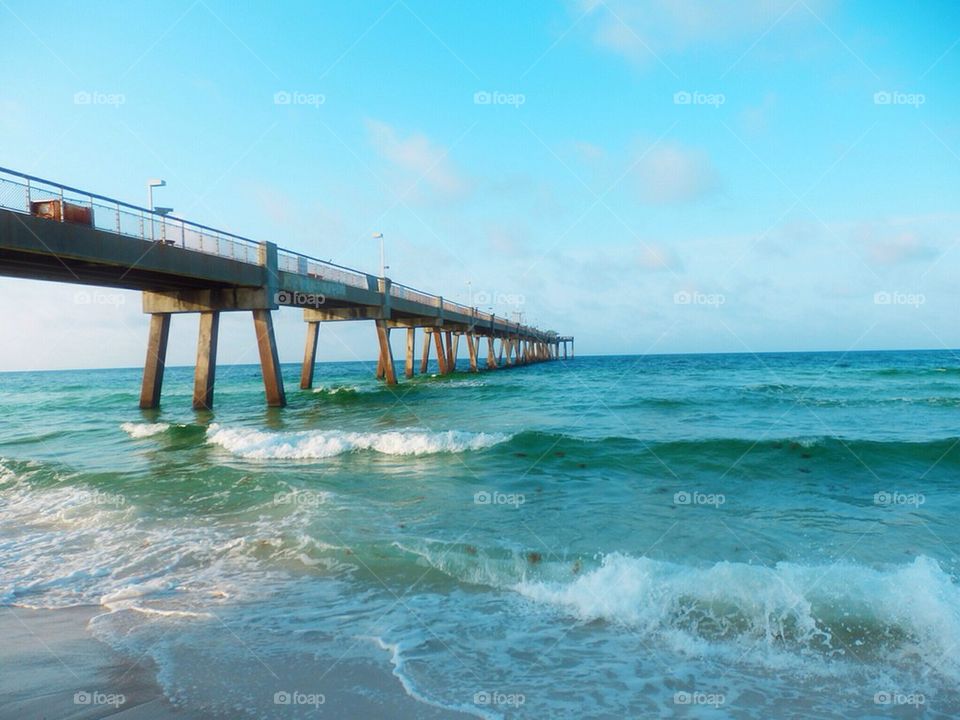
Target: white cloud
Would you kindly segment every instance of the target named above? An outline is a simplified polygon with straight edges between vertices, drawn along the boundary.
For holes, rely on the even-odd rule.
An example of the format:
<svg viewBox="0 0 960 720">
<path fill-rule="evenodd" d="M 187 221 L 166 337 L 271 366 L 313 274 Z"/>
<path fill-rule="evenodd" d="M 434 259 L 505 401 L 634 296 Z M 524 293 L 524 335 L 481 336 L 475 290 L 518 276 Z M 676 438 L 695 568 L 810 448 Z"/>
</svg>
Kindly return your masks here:
<svg viewBox="0 0 960 720">
<path fill-rule="evenodd" d="M 634 172 L 638 180 L 639 193 L 642 201 L 649 204 L 659 205 L 689 202 L 700 199 L 718 190 L 720 185 L 717 173 L 708 154 L 702 150 L 683 146 L 678 143 L 664 143 L 647 152 L 638 162 Z"/>
<path fill-rule="evenodd" d="M 751 135 L 756 135 L 768 130 L 769 120 L 776 110 L 778 103 L 778 96 L 774 93 L 767 93 L 759 104 L 744 108 L 740 115 L 740 122 L 745 132 Z"/>
<path fill-rule="evenodd" d="M 458 199 L 466 195 L 469 189 L 469 182 L 455 167 L 449 157 L 449 149 L 435 143 L 423 134 L 411 134 L 403 138 L 391 124 L 369 118 L 366 123 L 371 141 L 378 151 L 402 176 L 397 189 L 403 195 L 414 192 L 419 185 L 425 184 L 437 195 L 445 199 Z"/>
<path fill-rule="evenodd" d="M 873 227 L 861 228 L 860 238 L 864 245 L 868 259 L 877 265 L 893 266 L 916 261 L 932 260 L 940 256 L 940 251 L 935 247 L 923 241 L 916 232 L 904 231 L 897 234 L 877 237 L 877 233 Z"/>
<path fill-rule="evenodd" d="M 578 157 L 585 163 L 592 164 L 605 160 L 607 156 L 606 152 L 603 147 L 586 141 L 579 141 L 574 144 L 574 148 Z"/>
<path fill-rule="evenodd" d="M 587 12 L 594 17 L 593 39 L 600 47 L 639 63 L 649 62 L 660 52 L 672 52 L 705 45 L 736 41 L 753 41 L 771 27 L 801 20 L 813 21 L 811 11 L 820 15 L 827 0 L 808 0 L 806 5 L 789 0 L 651 0 L 580 0 L 575 3 L 575 13 Z"/>
<path fill-rule="evenodd" d="M 641 269 L 653 272 L 662 271 L 669 271 L 673 273 L 678 273 L 683 271 L 683 264 L 675 252 L 671 248 L 656 244 L 647 244 L 641 247 L 637 261 Z"/>
</svg>

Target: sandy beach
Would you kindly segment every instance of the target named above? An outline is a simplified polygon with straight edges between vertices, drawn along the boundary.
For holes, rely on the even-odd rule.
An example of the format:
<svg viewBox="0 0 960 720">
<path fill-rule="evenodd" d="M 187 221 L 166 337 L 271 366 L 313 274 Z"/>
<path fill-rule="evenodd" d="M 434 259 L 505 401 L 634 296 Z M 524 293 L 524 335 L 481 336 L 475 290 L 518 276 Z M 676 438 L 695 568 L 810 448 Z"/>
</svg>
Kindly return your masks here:
<svg viewBox="0 0 960 720">
<path fill-rule="evenodd" d="M 6 606 L 0 609 L 0 668 L 0 720 L 93 720 L 109 717 L 115 720 L 189 720 L 213 717 L 244 717 L 249 713 L 242 707 L 213 709 L 179 708 L 166 699 L 156 677 L 156 668 L 146 655 L 134 659 L 113 651 L 108 645 L 93 638 L 86 627 L 89 620 L 102 612 L 101 608 L 87 606 L 50 610 L 37 610 Z M 266 685 L 275 685 L 276 711 L 266 717 L 423 718 L 438 720 L 468 716 L 428 706 L 408 696 L 398 681 L 385 666 L 355 661 L 338 663 L 335 668 L 323 668 L 309 657 L 288 663 Z M 295 695 L 291 688 L 310 688 L 310 692 Z M 198 682 L 206 673 L 198 672 Z"/>
</svg>

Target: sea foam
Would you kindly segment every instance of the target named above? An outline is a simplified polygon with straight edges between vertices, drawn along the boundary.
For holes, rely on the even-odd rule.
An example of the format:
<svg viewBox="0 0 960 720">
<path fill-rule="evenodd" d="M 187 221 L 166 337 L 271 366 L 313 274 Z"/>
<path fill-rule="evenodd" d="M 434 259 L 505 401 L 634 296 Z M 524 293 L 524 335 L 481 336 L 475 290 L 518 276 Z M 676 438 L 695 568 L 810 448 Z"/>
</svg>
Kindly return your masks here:
<svg viewBox="0 0 960 720">
<path fill-rule="evenodd" d="M 126 422 L 119 427 L 134 439 L 140 439 L 152 436 L 167 431 L 171 426 L 167 423 L 138 423 Z"/>
<path fill-rule="evenodd" d="M 600 566 L 566 583 L 524 579 L 513 588 L 528 599 L 556 607 L 583 621 L 607 621 L 661 639 L 681 652 L 708 653 L 716 644 L 743 643 L 780 650 L 793 648 L 798 657 L 809 652 L 842 657 L 855 645 L 859 655 L 896 655 L 896 646 L 918 650 L 944 675 L 960 679 L 960 665 L 951 649 L 960 644 L 960 588 L 935 560 L 922 556 L 907 564 L 882 570 L 848 562 L 825 566 L 784 563 L 768 566 L 721 562 L 703 568 L 613 553 L 604 558 Z"/>
<path fill-rule="evenodd" d="M 388 455 L 423 455 L 441 453 L 453 453 L 485 449 L 508 440 L 510 435 L 498 433 L 474 433 L 454 430 L 435 432 L 419 430 L 407 430 L 375 432 L 313 431 L 271 432 L 242 428 L 225 428 L 213 423 L 207 431 L 207 441 L 245 459 L 323 459 L 350 452 L 369 450 Z"/>
</svg>

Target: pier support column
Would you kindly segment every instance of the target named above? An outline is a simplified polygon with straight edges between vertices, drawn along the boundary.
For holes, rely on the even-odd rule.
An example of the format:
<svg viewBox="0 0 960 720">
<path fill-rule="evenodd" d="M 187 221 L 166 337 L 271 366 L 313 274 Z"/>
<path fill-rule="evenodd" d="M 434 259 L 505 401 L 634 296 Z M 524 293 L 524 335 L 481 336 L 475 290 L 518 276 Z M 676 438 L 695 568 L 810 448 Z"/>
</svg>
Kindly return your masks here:
<svg viewBox="0 0 960 720">
<path fill-rule="evenodd" d="M 258 309 L 252 311 L 267 402 L 269 407 L 286 407 L 286 402 L 285 392 L 276 344 L 271 311 L 266 309 Z"/>
<path fill-rule="evenodd" d="M 477 353 L 477 344 L 473 333 L 470 333 L 466 336 L 468 345 L 469 353 L 470 371 L 474 373 L 478 372 Z"/>
<path fill-rule="evenodd" d="M 145 365 L 140 400 L 140 409 L 151 409 L 159 407 L 165 366 L 165 359 L 168 342 L 171 313 L 153 313 L 151 317 Z"/>
<path fill-rule="evenodd" d="M 380 348 L 380 365 L 382 368 L 387 385 L 391 386 L 395 386 L 397 382 L 394 366 L 392 351 L 389 340 L 389 334 L 390 330 L 385 320 L 375 320 Z"/>
<path fill-rule="evenodd" d="M 253 327 L 257 334 L 257 349 L 260 353 L 260 371 L 263 376 L 263 387 L 267 395 L 267 406 L 272 407 L 287 407 L 287 394 L 283 387 L 283 376 L 280 371 L 280 358 L 277 352 L 277 339 L 273 332 L 273 316 L 269 310 L 253 310 Z"/>
<path fill-rule="evenodd" d="M 434 341 L 438 362 L 439 374 L 443 375 L 447 374 L 448 370 L 446 355 L 444 350 L 442 332 L 434 330 L 430 333 Z"/>
<path fill-rule="evenodd" d="M 313 384 L 319 329 L 320 322 L 308 321 L 305 349 L 300 385 L 301 389 L 311 389 Z"/>
<path fill-rule="evenodd" d="M 447 360 L 447 366 L 446 373 L 451 373 L 455 370 L 456 362 L 453 345 L 453 334 L 450 330 L 445 333 Z"/>
<path fill-rule="evenodd" d="M 206 311 L 200 313 L 197 353 L 194 382 L 193 405 L 194 410 L 212 410 L 214 393 L 216 360 L 220 311 Z"/>
<path fill-rule="evenodd" d="M 415 328 L 412 327 L 407 329 L 406 357 L 405 360 L 405 377 L 410 378 L 414 377 L 414 359 L 415 337 Z"/>
<path fill-rule="evenodd" d="M 427 373 L 432 337 L 433 333 L 428 330 L 425 330 L 424 335 L 424 340 L 421 360 L 420 369 L 420 374 L 423 375 Z"/>
</svg>

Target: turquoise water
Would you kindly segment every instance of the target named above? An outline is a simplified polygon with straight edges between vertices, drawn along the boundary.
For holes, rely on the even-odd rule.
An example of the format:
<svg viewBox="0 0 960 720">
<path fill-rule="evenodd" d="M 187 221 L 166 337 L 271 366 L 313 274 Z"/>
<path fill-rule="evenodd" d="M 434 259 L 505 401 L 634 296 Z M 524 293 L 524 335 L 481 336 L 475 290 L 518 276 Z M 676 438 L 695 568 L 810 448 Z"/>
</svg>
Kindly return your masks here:
<svg viewBox="0 0 960 720">
<path fill-rule="evenodd" d="M 169 369 L 161 412 L 138 411 L 139 369 L 2 374 L 0 383 L 0 602 L 34 607 L 101 605 L 90 631 L 126 654 L 152 657 L 167 695 L 199 716 L 275 717 L 274 690 L 295 658 L 310 658 L 322 671 L 344 657 L 384 663 L 420 701 L 485 717 L 824 717 L 955 716 L 960 713 L 959 448 L 960 356 L 950 352 L 590 357 L 492 373 L 416 378 L 391 391 L 376 382 L 371 364 L 319 365 L 316 391 L 297 391 L 298 367 L 284 367 L 290 406 L 266 410 L 257 366 L 220 367 L 213 414 L 190 411 L 191 370 Z M 283 717 L 316 717 L 315 708 L 285 706 Z"/>
</svg>

